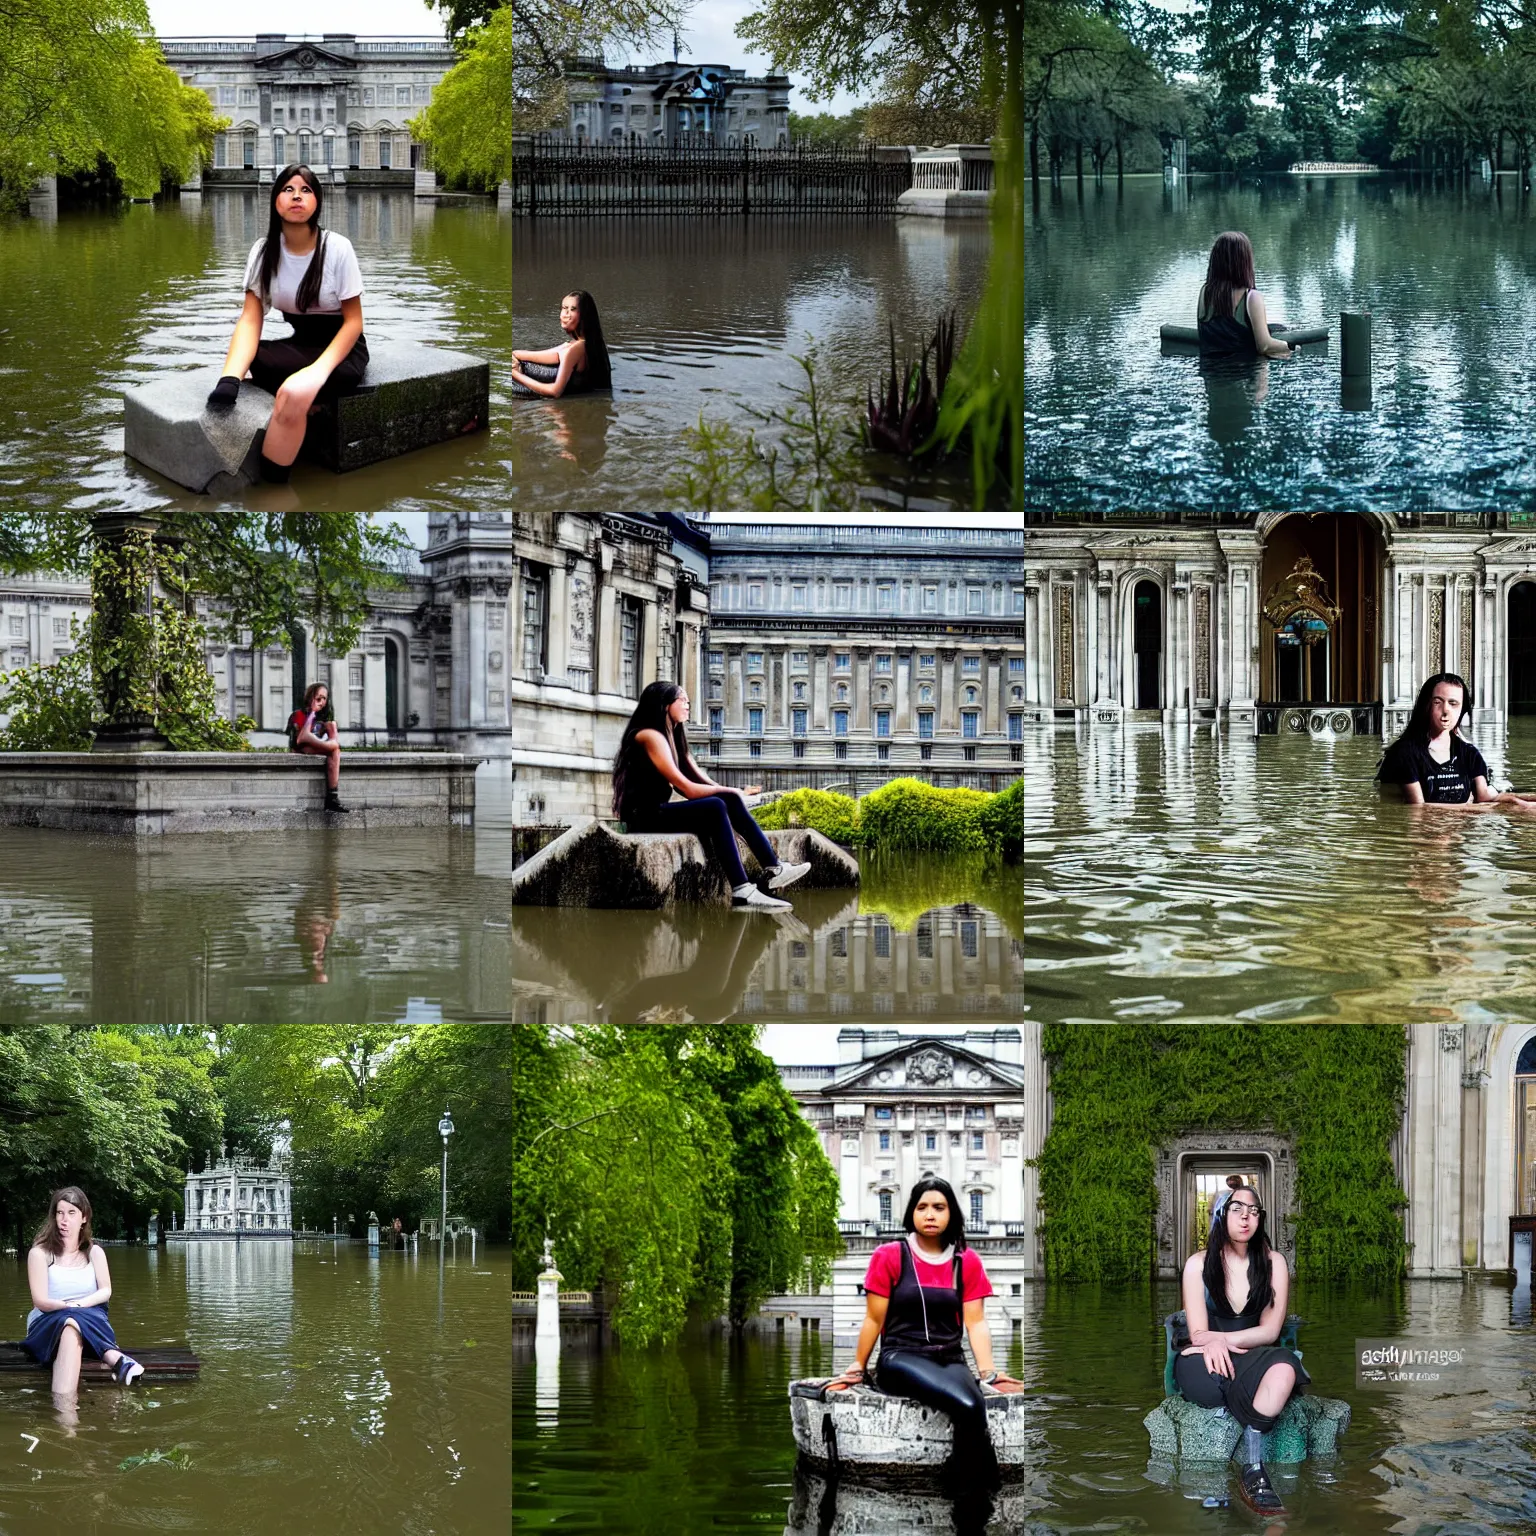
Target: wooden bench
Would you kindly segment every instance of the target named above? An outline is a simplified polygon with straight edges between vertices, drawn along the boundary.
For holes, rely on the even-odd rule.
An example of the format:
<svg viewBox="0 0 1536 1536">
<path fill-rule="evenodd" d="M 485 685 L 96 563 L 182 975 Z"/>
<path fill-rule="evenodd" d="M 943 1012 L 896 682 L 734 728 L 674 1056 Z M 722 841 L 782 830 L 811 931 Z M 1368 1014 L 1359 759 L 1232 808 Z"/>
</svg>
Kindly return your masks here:
<svg viewBox="0 0 1536 1536">
<path fill-rule="evenodd" d="M 196 1380 L 201 1370 L 201 1360 L 187 1347 L 165 1346 L 126 1351 L 144 1366 L 144 1373 L 134 1383 Z M 0 1342 L 0 1373 L 51 1373 L 51 1365 L 40 1365 L 15 1341 Z M 100 1359 L 87 1354 L 82 1362 L 81 1385 L 116 1384 L 111 1371 Z"/>
</svg>

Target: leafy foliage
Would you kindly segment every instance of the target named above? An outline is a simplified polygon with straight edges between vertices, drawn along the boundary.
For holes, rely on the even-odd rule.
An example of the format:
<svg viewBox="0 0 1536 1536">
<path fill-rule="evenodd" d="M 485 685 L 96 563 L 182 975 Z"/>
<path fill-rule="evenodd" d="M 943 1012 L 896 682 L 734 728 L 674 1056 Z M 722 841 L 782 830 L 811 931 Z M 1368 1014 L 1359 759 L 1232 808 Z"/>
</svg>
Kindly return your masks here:
<svg viewBox="0 0 1536 1536">
<path fill-rule="evenodd" d="M 841 116 L 829 113 L 803 115 L 790 110 L 788 117 L 789 142 L 826 146 L 856 147 L 874 139 L 866 127 L 868 107 L 859 106 Z"/>
<path fill-rule="evenodd" d="M 833 792 L 806 788 L 793 791 L 776 799 L 755 814 L 760 826 L 772 830 L 802 827 L 810 828 L 845 846 L 857 846 L 863 839 L 858 818 L 858 802 L 852 797 Z"/>
<path fill-rule="evenodd" d="M 82 626 L 76 620 L 71 624 L 74 648 L 49 664 L 39 663 L 9 671 L 0 685 L 0 713 L 9 715 L 8 725 L 0 733 L 0 751 L 34 752 L 45 751 L 88 751 L 92 744 L 94 703 L 88 647 L 82 644 Z"/>
<path fill-rule="evenodd" d="M 490 187 L 510 177 L 512 146 L 512 11 L 500 8 L 483 23 L 466 31 L 460 44 L 461 58 L 436 87 L 427 110 L 407 123 L 416 137 L 431 147 L 435 168 L 449 178 L 471 180 Z"/>
<path fill-rule="evenodd" d="M 913 778 L 899 778 L 882 786 L 860 800 L 860 825 L 867 844 L 884 849 L 908 849 L 941 852 L 983 851 L 987 845 L 980 813 L 994 797 L 983 791 L 964 788 L 941 788 Z"/>
<path fill-rule="evenodd" d="M 919 360 L 905 359 L 899 381 L 896 360 L 894 322 L 890 323 L 890 371 L 883 396 L 877 402 L 871 390 L 868 400 L 865 439 L 870 447 L 911 459 L 933 454 L 941 398 L 953 365 L 955 324 L 953 313 L 939 319 L 933 337 L 925 345 Z M 928 367 L 930 352 L 934 358 L 936 382 L 930 379 Z"/>
<path fill-rule="evenodd" d="M 1405 1086 L 1405 1041 L 1398 1026 L 1336 1024 L 1316 1026 L 1120 1022 L 1112 1024 L 1047 1024 L 1042 1044 L 1050 1065 L 1053 1118 L 1038 1162 L 1045 1269 L 1051 1279 L 1120 1283 L 1148 1278 L 1156 1264 L 1154 1154 L 1156 1146 L 1183 1132 L 1270 1126 L 1293 1141 L 1296 1158 L 1296 1264 L 1301 1277 L 1395 1279 L 1404 1272 L 1405 1244 L 1400 1210 L 1407 1204 L 1392 1167 L 1389 1143 L 1400 1122 Z"/>
</svg>

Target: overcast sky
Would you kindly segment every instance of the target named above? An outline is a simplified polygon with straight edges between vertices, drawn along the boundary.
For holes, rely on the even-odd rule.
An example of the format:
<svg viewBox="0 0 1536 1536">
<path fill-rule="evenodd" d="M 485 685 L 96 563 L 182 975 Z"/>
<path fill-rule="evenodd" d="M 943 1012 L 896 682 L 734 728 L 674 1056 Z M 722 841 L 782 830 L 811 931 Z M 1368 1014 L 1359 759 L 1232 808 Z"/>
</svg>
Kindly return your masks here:
<svg viewBox="0 0 1536 1536">
<path fill-rule="evenodd" d="M 382 514 L 369 514 L 373 521 L 383 523 L 397 522 L 403 526 L 407 534 L 419 548 L 426 548 L 428 534 L 427 513 L 398 513 Z"/>
<path fill-rule="evenodd" d="M 779 1065 L 835 1064 L 838 1060 L 837 1036 L 843 1025 L 811 1024 L 781 1024 L 763 1026 L 758 1047 Z M 900 1034 L 952 1033 L 954 1027 L 935 1024 L 930 1031 L 917 1026 L 901 1027 Z"/>
</svg>

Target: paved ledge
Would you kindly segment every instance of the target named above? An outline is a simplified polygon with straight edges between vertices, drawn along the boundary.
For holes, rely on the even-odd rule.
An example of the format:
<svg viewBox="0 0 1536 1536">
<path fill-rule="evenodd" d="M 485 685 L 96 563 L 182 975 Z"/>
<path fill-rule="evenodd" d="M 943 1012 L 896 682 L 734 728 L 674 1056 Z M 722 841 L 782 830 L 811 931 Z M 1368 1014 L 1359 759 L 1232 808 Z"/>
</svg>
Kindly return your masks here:
<svg viewBox="0 0 1536 1536">
<path fill-rule="evenodd" d="M 654 910 L 682 902 L 729 907 L 731 898 L 724 875 L 707 861 L 701 842 L 691 834 L 619 834 L 598 821 L 564 833 L 513 872 L 512 905 Z M 858 861 L 821 834 L 807 828 L 764 833 L 782 861 L 811 863 L 812 869 L 791 890 L 856 886 L 859 880 Z M 738 845 L 749 879 L 761 872 L 739 837 Z"/>
<path fill-rule="evenodd" d="M 133 754 L 91 753 L 0 753 L 0 823 L 81 832 L 138 837 L 216 832 L 332 828 L 361 831 L 380 827 L 469 826 L 474 823 L 476 756 L 444 753 L 343 753 L 341 796 L 351 815 L 325 813 L 325 767 L 321 759 L 285 753 L 160 753 Z"/>
</svg>

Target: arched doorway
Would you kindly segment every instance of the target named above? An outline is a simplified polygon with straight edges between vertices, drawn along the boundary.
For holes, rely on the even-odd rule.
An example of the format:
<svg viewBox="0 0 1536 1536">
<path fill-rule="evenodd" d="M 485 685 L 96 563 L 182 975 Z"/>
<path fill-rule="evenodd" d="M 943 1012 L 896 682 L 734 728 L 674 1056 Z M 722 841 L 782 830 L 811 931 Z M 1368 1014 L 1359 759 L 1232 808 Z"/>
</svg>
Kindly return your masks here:
<svg viewBox="0 0 1536 1536">
<path fill-rule="evenodd" d="M 1522 579 L 1508 590 L 1508 711 L 1510 715 L 1536 714 L 1536 582 Z"/>
<path fill-rule="evenodd" d="M 394 639 L 385 638 L 386 725 L 391 732 L 401 728 L 399 676 L 399 647 Z"/>
<path fill-rule="evenodd" d="M 1515 1215 L 1536 1215 L 1536 1035 L 1524 1042 L 1515 1066 L 1516 1174 Z"/>
<path fill-rule="evenodd" d="M 1144 579 L 1137 582 L 1133 592 L 1132 609 L 1132 645 L 1134 661 L 1134 709 L 1158 709 L 1162 708 L 1161 691 L 1163 628 L 1160 590 L 1155 581 Z"/>
</svg>

